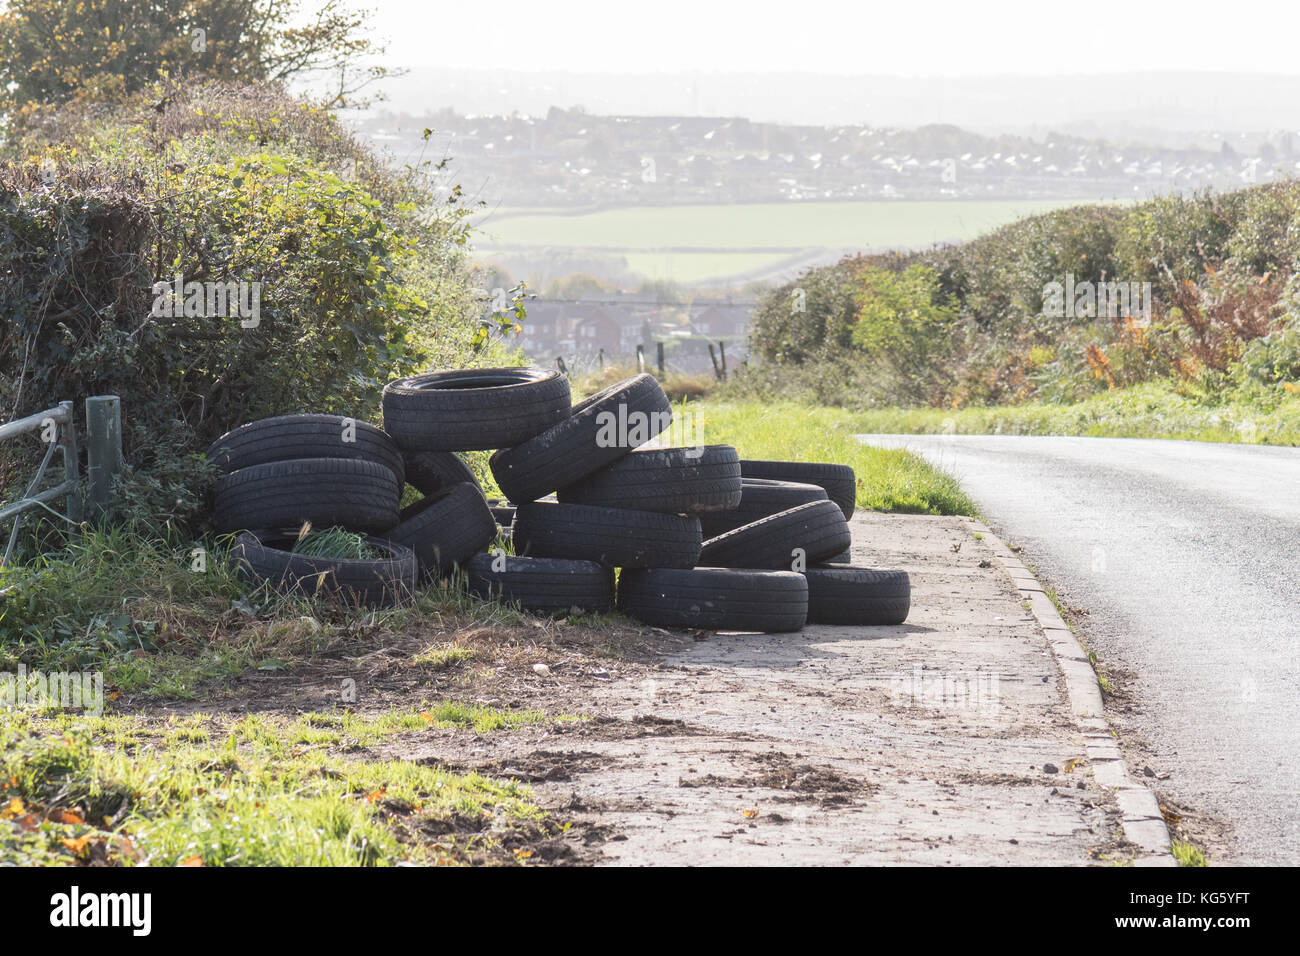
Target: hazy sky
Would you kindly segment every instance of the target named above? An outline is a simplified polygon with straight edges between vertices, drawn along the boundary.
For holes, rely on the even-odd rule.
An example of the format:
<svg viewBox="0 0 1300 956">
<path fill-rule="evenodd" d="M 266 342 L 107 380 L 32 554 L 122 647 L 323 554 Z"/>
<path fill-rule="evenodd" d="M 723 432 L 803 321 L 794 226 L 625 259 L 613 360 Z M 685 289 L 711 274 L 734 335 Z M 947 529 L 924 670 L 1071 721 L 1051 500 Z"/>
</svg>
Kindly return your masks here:
<svg viewBox="0 0 1300 956">
<path fill-rule="evenodd" d="M 714 0 L 483 0 L 453 4 L 416 0 L 357 0 L 357 5 L 373 9 L 376 33 L 390 39 L 388 63 L 392 65 L 588 72 L 801 72 L 946 76 L 967 75 L 1085 73 L 1160 70 L 1207 70 L 1270 73 L 1299 73 L 1300 2 L 1152 2 L 1148 0 L 1092 0 L 1079 4 L 1048 0 L 890 0 L 807 0 L 718 2 Z"/>
</svg>

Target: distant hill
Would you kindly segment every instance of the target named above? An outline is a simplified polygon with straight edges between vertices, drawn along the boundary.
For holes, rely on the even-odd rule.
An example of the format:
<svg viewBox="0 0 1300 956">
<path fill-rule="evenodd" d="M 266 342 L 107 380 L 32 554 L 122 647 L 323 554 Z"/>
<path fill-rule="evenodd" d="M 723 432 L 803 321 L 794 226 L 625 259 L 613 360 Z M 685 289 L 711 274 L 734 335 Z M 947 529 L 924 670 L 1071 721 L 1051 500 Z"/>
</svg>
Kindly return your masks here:
<svg viewBox="0 0 1300 956">
<path fill-rule="evenodd" d="M 920 77 L 789 74 L 632 74 L 525 73 L 507 70 L 456 71 L 416 68 L 403 77 L 387 81 L 388 108 L 417 114 L 448 106 L 461 113 L 545 115 L 548 108 L 581 106 L 593 114 L 743 116 L 753 121 L 806 125 L 860 124 L 909 127 L 947 123 L 990 134 L 1015 133 L 1040 135 L 1049 130 L 1122 142 L 1134 139 L 1158 145 L 1192 146 L 1191 137 L 1207 137 L 1199 145 L 1213 147 L 1213 134 L 1236 136 L 1300 129 L 1300 76 L 1192 72 L 1134 73 L 1094 75 L 959 77 Z"/>
</svg>

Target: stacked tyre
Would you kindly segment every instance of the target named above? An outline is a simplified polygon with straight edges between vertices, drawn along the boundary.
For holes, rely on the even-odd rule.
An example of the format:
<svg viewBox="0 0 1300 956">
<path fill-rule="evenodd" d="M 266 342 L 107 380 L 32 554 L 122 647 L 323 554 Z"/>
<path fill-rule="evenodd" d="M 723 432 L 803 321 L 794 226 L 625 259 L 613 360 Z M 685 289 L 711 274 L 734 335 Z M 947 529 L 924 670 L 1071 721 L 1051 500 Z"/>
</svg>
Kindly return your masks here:
<svg viewBox="0 0 1300 956">
<path fill-rule="evenodd" d="M 568 378 L 556 371 L 528 367 L 475 369 L 428 372 L 392 382 L 383 391 L 384 425 L 402 452 L 410 484 L 425 497 L 403 510 L 401 522 L 388 537 L 413 548 L 426 578 L 442 576 L 463 565 L 473 581 L 476 574 L 475 558 L 491 543 L 503 537 L 502 521 L 511 513 L 503 504 L 491 505 L 458 452 L 493 450 L 526 442 L 567 419 L 572 409 Z"/>
<path fill-rule="evenodd" d="M 495 453 L 490 463 L 498 484 L 515 504 L 509 531 L 516 556 L 480 556 L 470 566 L 470 585 L 479 595 L 511 597 L 536 610 L 563 608 L 566 602 L 601 611 L 607 604 L 594 598 L 617 571 L 616 606 L 642 621 L 664 627 L 768 632 L 798 630 L 808 620 L 830 623 L 894 623 L 906 617 L 908 585 L 905 573 L 831 566 L 848 556 L 856 486 L 852 469 L 833 464 L 742 461 L 731 446 L 717 445 L 694 448 L 641 448 L 671 424 L 671 405 L 653 378 L 641 374 L 580 402 L 564 422 L 518 446 Z M 563 587 L 563 566 L 569 568 L 571 592 L 545 602 L 535 586 Z M 891 586 L 877 595 L 882 575 Z"/>
<path fill-rule="evenodd" d="M 697 519 L 676 512 L 659 513 L 627 509 L 615 495 L 603 499 L 597 491 L 589 504 L 555 494 L 589 480 L 665 430 L 671 421 L 671 405 L 653 376 L 642 374 L 611 386 L 573 406 L 548 427 L 492 454 L 489 464 L 496 482 L 511 502 L 494 508 L 497 519 L 509 523 L 508 536 L 515 554 L 507 555 L 501 550 L 475 558 L 468 566 L 468 587 L 478 596 L 514 602 L 530 610 L 552 613 L 602 612 L 615 605 L 615 569 L 666 565 L 693 568 L 703 540 Z"/>
<path fill-rule="evenodd" d="M 462 566 L 471 592 L 545 613 L 599 612 L 618 607 L 635 618 L 662 627 L 768 632 L 798 630 L 807 621 L 842 624 L 898 623 L 907 616 L 911 589 L 905 572 L 846 567 L 857 482 L 850 467 L 833 464 L 741 460 L 732 446 L 646 447 L 672 424 L 671 404 L 654 377 L 641 373 L 572 405 L 568 380 L 557 372 L 530 367 L 429 372 L 392 382 L 383 392 L 384 429 L 328 414 L 283 416 L 246 425 L 220 438 L 207 453 L 220 472 L 213 519 L 220 530 L 240 532 L 235 545 L 241 573 L 288 591 L 331 591 L 354 603 L 385 604 L 413 590 L 420 576 L 434 579 Z M 306 522 L 317 528 L 336 526 L 369 536 L 374 559 L 325 559 L 293 553 L 292 539 Z M 493 450 L 488 466 L 507 500 L 489 503 L 459 452 Z M 399 511 L 406 483 L 421 496 Z"/>
<path fill-rule="evenodd" d="M 334 415 L 304 414 L 261 419 L 228 432 L 211 445 L 206 456 L 219 472 L 212 517 L 218 531 L 236 533 L 232 550 L 237 572 L 246 579 L 267 582 L 284 593 L 329 594 L 349 604 L 383 605 L 394 602 L 412 591 L 416 583 L 417 557 L 408 547 L 378 537 L 398 523 L 405 467 L 399 449 L 387 434 L 373 425 Z M 318 529 L 337 527 L 363 534 L 374 558 L 335 558 L 296 553 L 293 546 L 305 526 Z"/>
<path fill-rule="evenodd" d="M 620 580 L 620 607 L 629 614 L 657 625 L 743 631 L 787 631 L 800 629 L 805 622 L 862 625 L 902 623 L 910 607 L 910 583 L 906 572 L 835 566 L 849 554 L 851 542 L 848 520 L 852 514 L 856 484 L 851 470 L 843 466 L 763 461 L 761 472 L 774 477 L 748 477 L 749 462 L 741 461 L 740 501 L 728 509 L 703 515 L 702 521 L 710 536 L 703 542 L 697 569 L 687 572 L 671 569 L 624 572 Z"/>
<path fill-rule="evenodd" d="M 498 526 L 470 468 L 452 451 L 478 449 L 484 435 L 519 437 L 568 413 L 568 382 L 537 370 L 492 369 L 422 375 L 393 384 L 398 438 L 370 424 L 339 416 L 315 414 L 281 416 L 250 423 L 221 436 L 207 451 L 219 474 L 212 517 L 218 531 L 236 533 L 233 550 L 237 573 L 248 580 L 265 581 L 282 593 L 328 594 L 349 604 L 388 605 L 413 593 L 419 580 L 444 575 L 476 555 L 498 535 Z M 364 535 L 371 557 L 328 557 L 299 553 L 294 546 L 306 529 L 339 528 Z M 524 426 L 509 413 L 517 408 L 515 391 L 502 403 L 500 390 L 519 384 L 545 388 L 547 414 L 525 395 Z M 466 427 L 464 408 L 486 408 L 507 420 L 494 434 L 482 421 Z M 403 509 L 400 505 L 407 482 L 421 495 Z M 522 389 L 536 398 L 534 387 Z"/>
</svg>

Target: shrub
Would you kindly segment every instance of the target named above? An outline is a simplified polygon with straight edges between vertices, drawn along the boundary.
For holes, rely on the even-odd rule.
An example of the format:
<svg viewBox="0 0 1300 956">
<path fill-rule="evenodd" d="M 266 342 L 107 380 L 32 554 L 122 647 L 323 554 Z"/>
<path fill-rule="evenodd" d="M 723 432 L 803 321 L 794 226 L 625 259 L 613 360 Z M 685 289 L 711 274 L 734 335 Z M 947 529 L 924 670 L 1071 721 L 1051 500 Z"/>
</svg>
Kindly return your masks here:
<svg viewBox="0 0 1300 956">
<path fill-rule="evenodd" d="M 953 302 L 941 292 L 935 274 L 923 265 L 913 265 L 899 273 L 876 267 L 868 267 L 856 278 L 855 295 L 858 311 L 852 331 L 852 343 L 891 373 L 896 380 L 894 392 L 914 402 L 931 403 L 941 400 L 948 382 L 947 360 L 952 355 L 955 308 Z"/>
<path fill-rule="evenodd" d="M 358 144 L 330 115 L 272 88 L 178 87 L 162 114 L 142 105 L 67 114 L 63 133 L 96 130 L 90 147 L 54 143 L 28 159 L 0 164 L 0 309 L 13 319 L 0 328 L 0 404 L 6 418 L 91 394 L 113 392 L 123 397 L 124 451 L 131 476 L 123 492 L 142 518 L 189 521 L 201 511 L 207 470 L 197 453 L 223 432 L 250 419 L 289 412 L 320 411 L 374 419 L 382 384 L 431 360 L 453 365 L 503 360 L 499 346 L 483 343 L 481 315 L 464 259 L 463 207 L 457 194 L 437 202 L 421 170 L 393 170 Z M 178 274 L 184 283 L 213 283 L 196 299 L 184 285 L 185 308 L 172 309 L 167 287 Z M 245 283 L 244 305 L 259 304 L 256 319 L 221 308 L 220 291 L 237 291 Z"/>
<path fill-rule="evenodd" d="M 1035 399 L 1062 402 L 1172 374 L 1204 394 L 1228 387 L 1234 364 L 1249 351 L 1257 372 L 1243 372 L 1245 382 L 1273 374 L 1268 369 L 1287 367 L 1285 335 L 1251 350 L 1249 344 L 1280 329 L 1279 299 L 1285 278 L 1295 270 L 1300 242 L 1300 185 L 1281 183 L 1219 195 L 1170 196 L 1127 207 L 1083 206 L 1026 218 L 965 243 L 889 255 L 851 258 L 812 270 L 760 300 L 751 340 L 755 354 L 771 367 L 748 376 L 745 394 L 780 394 L 784 386 L 835 404 L 867 406 L 889 403 L 995 404 Z M 1151 325 L 1134 321 L 1134 316 L 1044 315 L 1046 284 L 1065 282 L 1067 274 L 1079 282 L 1148 282 L 1152 284 Z M 930 307 L 908 304 L 901 290 L 916 267 L 928 269 Z M 840 373 L 842 395 L 832 399 L 833 382 L 806 367 L 814 362 Z M 805 312 L 790 308 L 792 292 L 804 291 Z"/>
<path fill-rule="evenodd" d="M 762 298 L 753 316 L 751 339 L 752 348 L 763 361 L 800 364 L 823 354 L 828 350 L 841 350 L 850 346 L 856 306 L 851 280 L 861 266 L 860 260 L 848 258 L 832 266 L 809 270 L 796 279 L 774 290 Z"/>
</svg>

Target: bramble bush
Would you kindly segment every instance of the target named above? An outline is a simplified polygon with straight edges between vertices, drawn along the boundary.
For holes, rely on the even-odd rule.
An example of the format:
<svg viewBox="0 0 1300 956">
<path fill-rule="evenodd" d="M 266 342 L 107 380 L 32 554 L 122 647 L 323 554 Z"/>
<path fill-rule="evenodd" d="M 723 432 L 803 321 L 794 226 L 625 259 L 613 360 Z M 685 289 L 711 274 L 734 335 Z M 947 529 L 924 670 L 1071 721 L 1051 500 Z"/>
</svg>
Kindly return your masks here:
<svg viewBox="0 0 1300 956">
<path fill-rule="evenodd" d="M 1210 398 L 1247 385 L 1275 395 L 1300 389 L 1293 355 L 1294 296 L 1284 290 L 1300 259 L 1300 183 L 1282 182 L 1221 194 L 1162 197 L 1126 207 L 1082 206 L 1019 220 L 969 242 L 889 255 L 857 256 L 810 271 L 765 295 L 756 310 L 751 344 L 758 360 L 728 387 L 739 394 L 818 396 L 822 403 L 866 408 L 887 405 L 967 406 L 1039 401 L 1077 402 L 1099 392 L 1172 377 Z M 1071 315 L 1044 314 L 1045 286 L 1065 282 L 1068 274 L 1076 283 L 1151 282 L 1151 315 Z"/>
<path fill-rule="evenodd" d="M 10 159 L 0 164 L 0 308 L 9 319 L 0 328 L 0 413 L 6 419 L 93 394 L 111 392 L 122 396 L 127 477 L 123 490 L 134 515 L 158 522 L 191 522 L 201 513 L 208 474 L 201 449 L 229 428 L 258 417 L 308 410 L 374 420 L 383 383 L 431 362 L 475 364 L 502 360 L 500 345 L 484 338 L 483 312 L 465 258 L 465 203 L 455 189 L 436 195 L 431 177 L 438 165 L 395 170 L 356 141 L 330 113 L 276 89 L 171 84 L 125 105 L 66 111 L 61 134 L 8 143 Z M 206 298 L 168 316 L 154 286 L 180 275 L 184 282 L 260 285 L 260 313 L 254 321 Z"/>
</svg>

